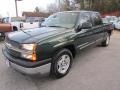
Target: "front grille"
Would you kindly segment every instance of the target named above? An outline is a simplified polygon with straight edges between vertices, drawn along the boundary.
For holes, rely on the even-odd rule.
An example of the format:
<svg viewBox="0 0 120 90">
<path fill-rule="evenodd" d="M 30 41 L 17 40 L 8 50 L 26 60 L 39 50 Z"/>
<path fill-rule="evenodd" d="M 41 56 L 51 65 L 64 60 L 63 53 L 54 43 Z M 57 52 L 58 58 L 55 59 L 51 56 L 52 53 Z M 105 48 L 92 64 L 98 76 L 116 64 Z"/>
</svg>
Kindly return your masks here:
<svg viewBox="0 0 120 90">
<path fill-rule="evenodd" d="M 5 40 L 5 47 L 7 52 L 11 55 L 15 57 L 20 57 L 21 55 L 20 50 L 19 47 L 20 49 L 20 44 L 18 42 L 11 40 L 10 41 L 7 37 Z"/>
<path fill-rule="evenodd" d="M 6 39 L 5 42 L 11 44 L 13 46 L 11 47 L 20 48 L 20 44 L 17 42 L 12 40 Z"/>
<path fill-rule="evenodd" d="M 15 57 L 20 57 L 21 53 L 10 48 L 9 49 L 6 45 L 6 51 L 11 55 Z"/>
</svg>

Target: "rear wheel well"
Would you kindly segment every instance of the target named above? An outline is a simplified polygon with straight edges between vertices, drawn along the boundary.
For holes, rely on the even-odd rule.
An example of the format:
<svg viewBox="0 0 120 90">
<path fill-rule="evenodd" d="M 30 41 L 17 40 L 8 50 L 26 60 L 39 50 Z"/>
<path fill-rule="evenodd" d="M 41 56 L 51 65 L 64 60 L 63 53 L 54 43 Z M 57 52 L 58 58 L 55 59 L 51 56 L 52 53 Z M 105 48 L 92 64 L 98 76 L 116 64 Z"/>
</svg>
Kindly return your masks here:
<svg viewBox="0 0 120 90">
<path fill-rule="evenodd" d="M 19 29 L 15 26 L 13 26 L 13 31 L 17 31 Z"/>
<path fill-rule="evenodd" d="M 69 49 L 71 52 L 74 58 L 76 54 L 76 51 L 74 45 L 67 45 L 69 46 L 65 46 L 64 48 Z"/>
</svg>

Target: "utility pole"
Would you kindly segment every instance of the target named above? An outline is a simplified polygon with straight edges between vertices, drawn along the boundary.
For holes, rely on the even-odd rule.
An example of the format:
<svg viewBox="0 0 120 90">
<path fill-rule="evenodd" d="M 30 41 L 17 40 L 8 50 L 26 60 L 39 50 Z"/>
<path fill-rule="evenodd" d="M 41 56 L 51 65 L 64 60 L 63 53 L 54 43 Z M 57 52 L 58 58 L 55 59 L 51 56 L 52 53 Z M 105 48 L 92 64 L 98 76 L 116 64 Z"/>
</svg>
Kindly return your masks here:
<svg viewBox="0 0 120 90">
<path fill-rule="evenodd" d="M 17 8 L 18 10 L 17 5 L 17 0 L 15 0 L 15 4 L 16 12 L 16 17 L 18 17 L 18 11 Z"/>
<path fill-rule="evenodd" d="M 61 9 L 61 0 L 57 0 L 59 11 L 60 13 Z"/>
<path fill-rule="evenodd" d="M 18 17 L 18 10 L 17 1 L 23 1 L 21 0 L 15 0 L 15 5 L 16 13 L 16 17 Z"/>
</svg>

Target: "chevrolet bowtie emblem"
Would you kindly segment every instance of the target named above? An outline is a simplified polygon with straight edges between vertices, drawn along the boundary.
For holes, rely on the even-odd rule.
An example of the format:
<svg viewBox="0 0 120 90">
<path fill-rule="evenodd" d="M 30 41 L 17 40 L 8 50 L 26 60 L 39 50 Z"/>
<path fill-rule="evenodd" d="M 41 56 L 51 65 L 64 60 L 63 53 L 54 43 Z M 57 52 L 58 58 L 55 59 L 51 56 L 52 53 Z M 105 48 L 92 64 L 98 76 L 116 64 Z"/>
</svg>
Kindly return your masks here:
<svg viewBox="0 0 120 90">
<path fill-rule="evenodd" d="M 6 43 L 6 45 L 10 48 L 13 46 L 9 43 Z"/>
</svg>

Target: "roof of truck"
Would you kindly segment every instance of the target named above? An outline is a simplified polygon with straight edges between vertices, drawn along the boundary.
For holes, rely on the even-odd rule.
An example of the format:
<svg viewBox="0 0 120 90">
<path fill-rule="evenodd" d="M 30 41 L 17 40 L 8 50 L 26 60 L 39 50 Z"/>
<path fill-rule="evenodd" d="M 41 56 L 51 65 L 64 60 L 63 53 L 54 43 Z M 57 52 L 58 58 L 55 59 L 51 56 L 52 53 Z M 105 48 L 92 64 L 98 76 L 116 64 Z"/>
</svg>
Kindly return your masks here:
<svg viewBox="0 0 120 90">
<path fill-rule="evenodd" d="M 100 12 L 92 11 L 81 10 L 79 11 L 62 11 L 65 12 L 78 12 L 76 13 L 85 12 L 91 12 L 98 13 Z"/>
</svg>

